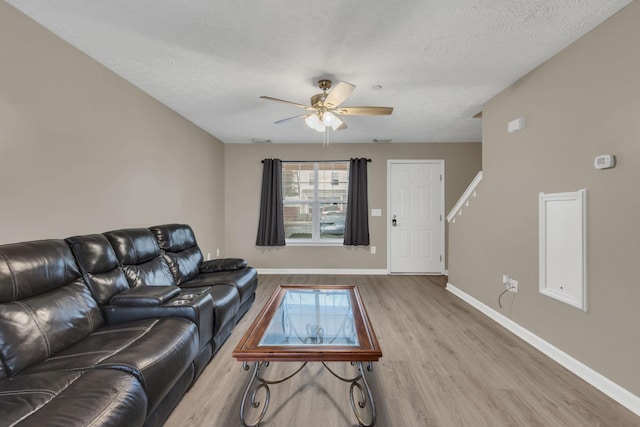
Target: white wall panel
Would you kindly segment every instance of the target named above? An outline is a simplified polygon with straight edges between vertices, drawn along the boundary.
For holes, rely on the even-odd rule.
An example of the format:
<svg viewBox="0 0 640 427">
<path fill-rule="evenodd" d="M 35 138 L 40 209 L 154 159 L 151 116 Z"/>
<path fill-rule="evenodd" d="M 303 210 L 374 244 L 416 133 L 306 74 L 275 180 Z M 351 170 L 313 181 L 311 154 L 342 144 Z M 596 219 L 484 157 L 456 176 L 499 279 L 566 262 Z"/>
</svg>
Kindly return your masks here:
<svg viewBox="0 0 640 427">
<path fill-rule="evenodd" d="M 585 202 L 586 189 L 575 192 L 549 194 L 539 193 L 539 235 L 540 245 L 539 264 L 540 268 L 539 289 L 541 293 L 586 311 L 586 281 Z"/>
</svg>

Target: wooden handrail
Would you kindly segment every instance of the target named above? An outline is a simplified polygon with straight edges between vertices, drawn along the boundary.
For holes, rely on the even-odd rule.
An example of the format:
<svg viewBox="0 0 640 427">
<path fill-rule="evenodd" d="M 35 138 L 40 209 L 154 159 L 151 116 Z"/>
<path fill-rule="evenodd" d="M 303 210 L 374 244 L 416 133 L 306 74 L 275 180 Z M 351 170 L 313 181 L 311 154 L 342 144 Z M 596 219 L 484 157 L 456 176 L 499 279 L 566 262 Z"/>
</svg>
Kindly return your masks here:
<svg viewBox="0 0 640 427">
<path fill-rule="evenodd" d="M 483 176 L 483 172 L 479 171 L 467 188 L 458 201 L 454 206 L 449 213 L 446 218 L 449 223 L 453 221 L 455 217 L 465 204 L 468 206 L 468 200 L 473 194 L 475 197 L 475 190 L 477 186 L 481 181 Z"/>
</svg>

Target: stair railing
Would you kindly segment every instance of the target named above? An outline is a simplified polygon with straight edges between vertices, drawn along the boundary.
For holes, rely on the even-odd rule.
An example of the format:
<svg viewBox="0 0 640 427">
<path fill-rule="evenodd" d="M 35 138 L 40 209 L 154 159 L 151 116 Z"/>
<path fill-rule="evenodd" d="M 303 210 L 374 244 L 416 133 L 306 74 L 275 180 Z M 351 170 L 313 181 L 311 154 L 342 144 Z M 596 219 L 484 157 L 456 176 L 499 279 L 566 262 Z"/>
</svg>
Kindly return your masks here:
<svg viewBox="0 0 640 427">
<path fill-rule="evenodd" d="M 449 213 L 446 218 L 449 223 L 455 223 L 456 219 L 456 215 L 462 215 L 463 207 L 469 206 L 469 197 L 476 197 L 476 188 L 481 181 L 482 180 L 483 172 L 479 171 L 457 202 L 454 206 Z"/>
</svg>

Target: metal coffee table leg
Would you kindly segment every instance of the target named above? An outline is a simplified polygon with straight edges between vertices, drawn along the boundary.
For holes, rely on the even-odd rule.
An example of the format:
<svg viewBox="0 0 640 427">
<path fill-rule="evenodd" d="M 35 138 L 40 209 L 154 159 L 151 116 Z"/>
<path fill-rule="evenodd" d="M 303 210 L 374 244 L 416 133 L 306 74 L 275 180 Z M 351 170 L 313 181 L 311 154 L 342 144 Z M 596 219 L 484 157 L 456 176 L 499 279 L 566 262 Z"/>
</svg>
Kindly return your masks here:
<svg viewBox="0 0 640 427">
<path fill-rule="evenodd" d="M 376 412 L 375 403 L 369 386 L 367 381 L 362 362 L 351 362 L 351 364 L 356 366 L 358 370 L 358 375 L 352 378 L 343 377 L 337 374 L 322 361 L 323 366 L 335 377 L 344 382 L 351 383 L 349 395 L 351 407 L 358 421 L 360 427 L 373 427 L 376 422 Z M 368 408 L 371 414 L 371 421 L 367 424 L 363 419 L 359 409 L 364 409 Z M 367 362 L 367 366 L 366 370 L 370 373 L 373 369 L 373 362 Z"/>
<path fill-rule="evenodd" d="M 241 422 L 244 427 L 253 427 L 258 426 L 263 419 L 268 409 L 270 398 L 270 390 L 269 386 L 281 383 L 293 377 L 305 367 L 308 362 L 304 362 L 298 369 L 291 374 L 283 378 L 276 380 L 268 380 L 262 377 L 261 371 L 269 366 L 269 362 L 255 362 L 253 372 L 246 387 L 242 400 L 240 410 L 240 418 Z M 258 409 L 262 403 L 262 408 L 256 419 L 252 422 L 248 422 L 246 419 L 245 406 L 250 393 L 250 397 L 249 403 L 253 409 Z M 258 399 L 258 395 L 261 390 L 264 392 L 264 404 Z M 249 363 L 243 361 L 243 370 L 248 371 L 250 367 Z"/>
</svg>

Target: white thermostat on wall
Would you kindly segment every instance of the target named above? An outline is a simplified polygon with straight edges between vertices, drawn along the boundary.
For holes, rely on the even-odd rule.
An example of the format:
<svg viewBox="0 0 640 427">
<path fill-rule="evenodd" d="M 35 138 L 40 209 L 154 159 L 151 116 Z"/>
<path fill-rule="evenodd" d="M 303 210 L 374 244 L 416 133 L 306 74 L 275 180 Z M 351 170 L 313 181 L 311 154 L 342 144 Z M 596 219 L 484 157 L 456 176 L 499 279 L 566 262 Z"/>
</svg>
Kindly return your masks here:
<svg viewBox="0 0 640 427">
<path fill-rule="evenodd" d="M 594 165 L 595 169 L 606 169 L 615 167 L 615 155 L 609 155 L 602 155 L 595 157 L 594 161 Z"/>
</svg>

